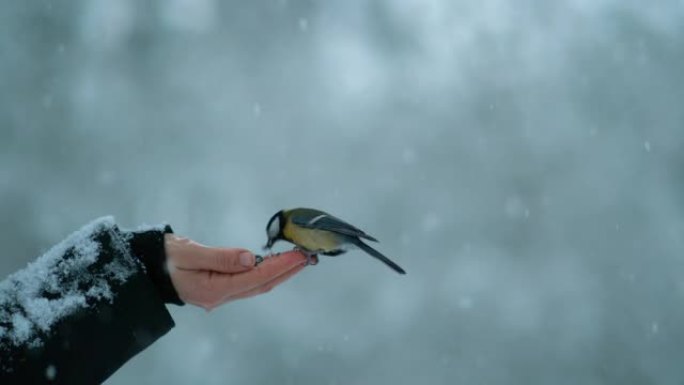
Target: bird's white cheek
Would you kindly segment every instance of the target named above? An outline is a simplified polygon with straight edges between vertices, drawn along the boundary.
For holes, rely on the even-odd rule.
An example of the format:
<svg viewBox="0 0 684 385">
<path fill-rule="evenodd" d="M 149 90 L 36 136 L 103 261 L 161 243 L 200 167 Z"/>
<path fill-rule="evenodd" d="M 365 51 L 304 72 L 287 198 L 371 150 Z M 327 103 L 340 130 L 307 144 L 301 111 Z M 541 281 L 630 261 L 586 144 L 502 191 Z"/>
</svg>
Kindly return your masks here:
<svg viewBox="0 0 684 385">
<path fill-rule="evenodd" d="M 268 229 L 267 234 L 269 238 L 274 238 L 278 235 L 279 231 L 279 227 L 280 227 L 277 222 L 275 222 L 271 224 Z"/>
</svg>

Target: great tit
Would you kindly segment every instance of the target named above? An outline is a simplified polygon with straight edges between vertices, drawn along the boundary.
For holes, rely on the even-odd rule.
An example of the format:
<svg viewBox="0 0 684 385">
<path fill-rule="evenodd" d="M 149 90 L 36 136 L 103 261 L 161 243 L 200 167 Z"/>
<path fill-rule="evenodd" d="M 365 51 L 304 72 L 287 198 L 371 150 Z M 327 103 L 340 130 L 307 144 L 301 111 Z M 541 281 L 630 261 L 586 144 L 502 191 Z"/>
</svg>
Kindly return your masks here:
<svg viewBox="0 0 684 385">
<path fill-rule="evenodd" d="M 284 240 L 290 242 L 306 253 L 310 259 L 312 255 L 319 254 L 330 256 L 335 256 L 345 253 L 349 248 L 357 247 L 381 261 L 400 274 L 406 274 L 402 268 L 379 252 L 362 241 L 362 239 L 378 242 L 374 237 L 334 216 L 319 210 L 307 208 L 296 208 L 292 209 L 279 211 L 270 218 L 266 228 L 268 240 L 265 249 L 270 249 L 277 240 Z"/>
</svg>

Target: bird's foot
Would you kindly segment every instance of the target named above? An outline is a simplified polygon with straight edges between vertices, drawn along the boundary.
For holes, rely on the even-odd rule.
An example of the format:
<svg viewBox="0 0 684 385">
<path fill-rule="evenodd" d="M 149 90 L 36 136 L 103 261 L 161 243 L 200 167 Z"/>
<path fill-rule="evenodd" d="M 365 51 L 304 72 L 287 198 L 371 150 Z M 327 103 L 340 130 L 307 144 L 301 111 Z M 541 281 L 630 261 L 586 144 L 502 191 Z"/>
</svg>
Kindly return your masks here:
<svg viewBox="0 0 684 385">
<path fill-rule="evenodd" d="M 317 254 L 306 254 L 307 256 L 307 265 L 317 265 L 319 261 L 318 256 Z"/>
<path fill-rule="evenodd" d="M 300 247 L 294 247 L 293 250 L 299 252 L 303 254 L 307 257 L 307 265 L 317 265 L 319 261 L 318 258 L 317 254 L 304 249 Z"/>
</svg>

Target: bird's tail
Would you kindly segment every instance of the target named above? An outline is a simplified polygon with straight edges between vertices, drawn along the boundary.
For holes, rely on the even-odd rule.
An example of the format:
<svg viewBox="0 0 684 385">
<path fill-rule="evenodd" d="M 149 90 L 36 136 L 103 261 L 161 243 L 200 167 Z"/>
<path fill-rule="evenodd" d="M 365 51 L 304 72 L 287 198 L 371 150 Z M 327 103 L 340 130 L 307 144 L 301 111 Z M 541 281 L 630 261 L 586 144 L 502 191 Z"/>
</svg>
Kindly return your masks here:
<svg viewBox="0 0 684 385">
<path fill-rule="evenodd" d="M 386 264 L 388 266 L 400 274 L 407 274 L 401 267 L 379 252 L 359 239 L 354 242 L 355 245 L 370 255 Z"/>
</svg>

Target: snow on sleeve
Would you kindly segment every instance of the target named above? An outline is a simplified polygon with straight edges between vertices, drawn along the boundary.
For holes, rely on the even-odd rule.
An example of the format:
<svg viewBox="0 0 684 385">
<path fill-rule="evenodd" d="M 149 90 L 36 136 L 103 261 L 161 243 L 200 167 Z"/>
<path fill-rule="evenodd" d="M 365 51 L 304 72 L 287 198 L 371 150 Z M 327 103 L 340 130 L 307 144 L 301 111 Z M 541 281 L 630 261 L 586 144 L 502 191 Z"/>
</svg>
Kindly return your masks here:
<svg viewBox="0 0 684 385">
<path fill-rule="evenodd" d="M 122 283 L 140 268 L 131 258 L 114 258 L 100 266 L 104 262 L 98 260 L 102 245 L 94 238 L 109 231 L 111 235 L 111 247 L 121 255 L 127 255 L 126 247 L 121 239 L 116 234 L 113 217 L 103 217 L 87 225 L 53 247 L 24 269 L 13 274 L 0 283 L 0 347 L 8 342 L 16 346 L 24 344 L 31 346 L 41 345 L 41 335 L 47 334 L 54 324 L 63 318 L 98 301 L 113 301 L 112 283 Z"/>
<path fill-rule="evenodd" d="M 128 240 L 132 237 L 134 233 L 138 233 L 151 231 L 155 231 L 164 232 L 168 225 L 167 223 L 149 224 L 144 223 L 133 229 L 122 228 L 123 232 L 123 236 L 124 240 Z"/>
</svg>

